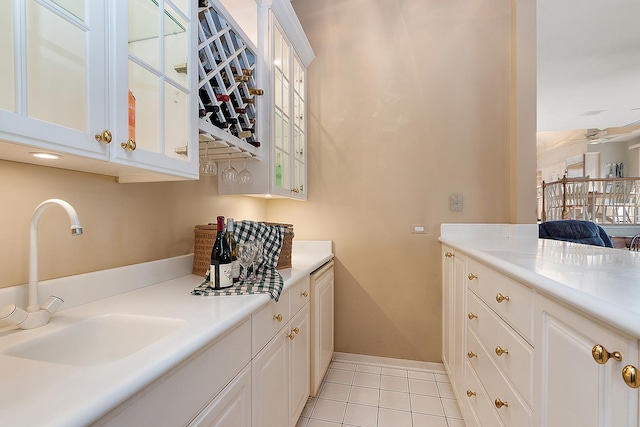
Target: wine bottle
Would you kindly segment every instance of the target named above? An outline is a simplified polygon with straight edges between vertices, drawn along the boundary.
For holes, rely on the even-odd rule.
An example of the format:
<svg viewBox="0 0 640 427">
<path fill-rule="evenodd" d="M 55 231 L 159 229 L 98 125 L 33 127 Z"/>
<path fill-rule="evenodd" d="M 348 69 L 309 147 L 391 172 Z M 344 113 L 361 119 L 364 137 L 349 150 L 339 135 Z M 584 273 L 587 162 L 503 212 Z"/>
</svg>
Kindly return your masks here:
<svg viewBox="0 0 640 427">
<path fill-rule="evenodd" d="M 233 109 L 235 110 L 235 112 L 239 114 L 246 114 L 246 108 L 243 108 L 237 107 Z"/>
<path fill-rule="evenodd" d="M 237 258 L 237 244 L 235 239 L 234 232 L 235 227 L 233 218 L 228 218 L 227 220 L 226 237 L 228 241 L 231 252 L 232 266 L 232 282 L 236 284 L 239 280 L 240 274 L 240 266 L 239 262 Z"/>
<path fill-rule="evenodd" d="M 248 104 L 254 104 L 254 100 L 253 98 L 249 98 L 243 97 L 242 100 L 243 103 Z"/>
<path fill-rule="evenodd" d="M 247 143 L 248 143 L 253 146 L 257 148 L 261 145 L 259 141 L 256 141 L 252 139 L 247 139 Z"/>
<path fill-rule="evenodd" d="M 282 187 L 282 169 L 280 153 L 277 153 L 277 157 L 275 169 L 275 185 L 278 187 Z"/>
<path fill-rule="evenodd" d="M 200 109 L 199 113 L 200 117 L 205 117 L 209 112 L 216 113 L 220 110 L 219 106 L 213 105 L 204 105 L 204 107 Z"/>
<path fill-rule="evenodd" d="M 230 99 L 229 95 L 215 94 L 216 99 L 221 102 L 229 102 L 230 100 Z"/>
<path fill-rule="evenodd" d="M 217 230 L 216 239 L 213 246 L 211 254 L 210 273 L 210 281 L 214 289 L 223 289 L 233 285 L 232 270 L 232 256 L 228 241 L 225 235 L 225 231 L 224 216 L 217 216 Z"/>
<path fill-rule="evenodd" d="M 251 131 L 247 131 L 243 130 L 238 132 L 237 133 L 237 137 L 240 138 L 246 138 L 251 137 L 253 133 Z"/>
<path fill-rule="evenodd" d="M 255 95 L 259 96 L 264 95 L 264 90 L 262 89 L 249 88 L 249 92 L 251 95 Z"/>
</svg>

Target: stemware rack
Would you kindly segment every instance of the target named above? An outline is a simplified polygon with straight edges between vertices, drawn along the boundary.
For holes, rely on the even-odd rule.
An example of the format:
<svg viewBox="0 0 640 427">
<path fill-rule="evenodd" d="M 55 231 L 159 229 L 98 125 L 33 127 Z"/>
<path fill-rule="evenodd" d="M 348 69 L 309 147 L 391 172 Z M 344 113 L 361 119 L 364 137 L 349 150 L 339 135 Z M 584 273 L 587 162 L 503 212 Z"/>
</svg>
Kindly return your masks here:
<svg viewBox="0 0 640 427">
<path fill-rule="evenodd" d="M 200 154 L 204 152 L 207 145 L 209 158 L 216 160 L 229 159 L 260 159 L 262 150 L 248 142 L 259 140 L 256 132 L 260 125 L 257 121 L 257 97 L 254 93 L 256 78 L 256 49 L 240 27 L 227 12 L 218 0 L 210 0 L 200 3 L 198 10 L 198 30 L 199 110 Z M 251 136 L 244 136 L 247 130 L 251 130 Z"/>
</svg>

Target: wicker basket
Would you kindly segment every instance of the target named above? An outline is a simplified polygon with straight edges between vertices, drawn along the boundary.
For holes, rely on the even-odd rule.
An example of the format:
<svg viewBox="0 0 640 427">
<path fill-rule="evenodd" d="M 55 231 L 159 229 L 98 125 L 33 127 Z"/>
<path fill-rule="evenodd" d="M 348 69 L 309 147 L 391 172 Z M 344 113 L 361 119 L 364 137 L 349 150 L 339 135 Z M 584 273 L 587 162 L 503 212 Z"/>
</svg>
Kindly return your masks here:
<svg viewBox="0 0 640 427">
<path fill-rule="evenodd" d="M 194 261 L 193 262 L 193 274 L 204 277 L 209 267 L 210 263 L 211 252 L 217 233 L 217 228 L 215 224 L 197 225 L 195 229 Z M 293 225 L 289 224 L 284 224 L 265 222 L 266 225 L 283 225 L 285 229 L 283 244 L 276 269 L 285 269 L 291 267 L 292 241 L 294 236 Z"/>
</svg>

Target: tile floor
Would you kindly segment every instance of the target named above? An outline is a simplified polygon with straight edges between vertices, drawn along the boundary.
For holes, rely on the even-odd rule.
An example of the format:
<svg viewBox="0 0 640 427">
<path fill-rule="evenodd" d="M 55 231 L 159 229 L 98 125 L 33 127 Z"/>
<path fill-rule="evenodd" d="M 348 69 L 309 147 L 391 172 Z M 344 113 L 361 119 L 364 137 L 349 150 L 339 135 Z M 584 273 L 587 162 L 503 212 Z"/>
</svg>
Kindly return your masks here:
<svg viewBox="0 0 640 427">
<path fill-rule="evenodd" d="M 324 379 L 317 398 L 310 398 L 302 413 L 296 427 L 324 427 L 349 426 L 372 427 L 465 427 L 448 378 L 445 374 L 424 370 L 400 369 L 379 365 L 340 361 L 333 361 Z"/>
</svg>

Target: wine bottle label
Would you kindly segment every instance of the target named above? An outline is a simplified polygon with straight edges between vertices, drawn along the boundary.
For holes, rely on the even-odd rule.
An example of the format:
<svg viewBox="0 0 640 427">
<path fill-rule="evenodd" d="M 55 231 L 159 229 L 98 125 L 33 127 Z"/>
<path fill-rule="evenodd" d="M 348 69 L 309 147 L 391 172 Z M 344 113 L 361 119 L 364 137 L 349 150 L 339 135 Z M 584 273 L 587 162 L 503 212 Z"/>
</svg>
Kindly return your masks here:
<svg viewBox="0 0 640 427">
<path fill-rule="evenodd" d="M 221 289 L 229 287 L 233 285 L 233 263 L 224 263 L 222 264 L 217 261 L 213 261 L 210 267 L 210 279 L 213 285 L 214 289 Z"/>
</svg>

